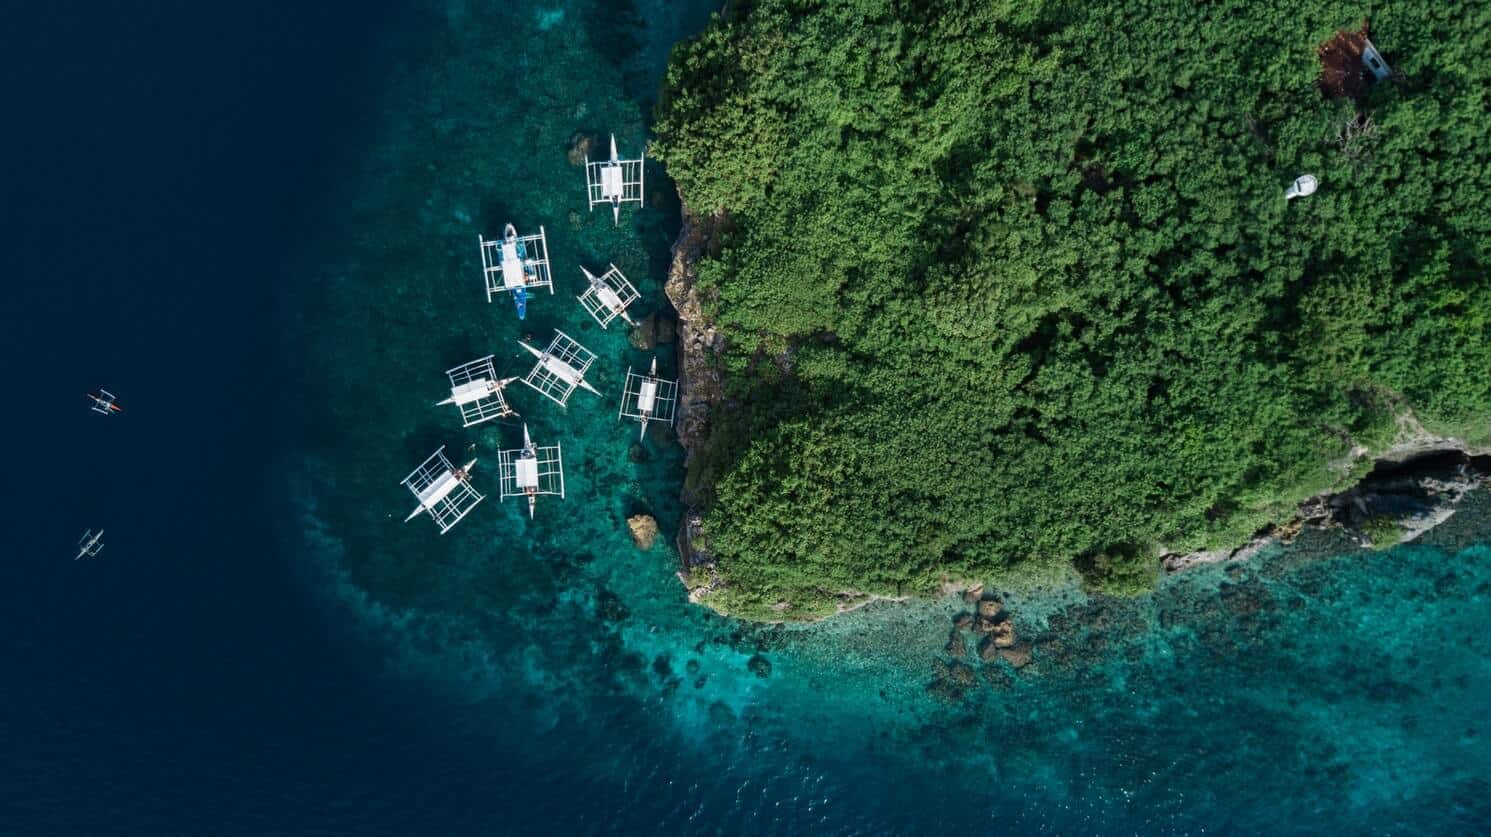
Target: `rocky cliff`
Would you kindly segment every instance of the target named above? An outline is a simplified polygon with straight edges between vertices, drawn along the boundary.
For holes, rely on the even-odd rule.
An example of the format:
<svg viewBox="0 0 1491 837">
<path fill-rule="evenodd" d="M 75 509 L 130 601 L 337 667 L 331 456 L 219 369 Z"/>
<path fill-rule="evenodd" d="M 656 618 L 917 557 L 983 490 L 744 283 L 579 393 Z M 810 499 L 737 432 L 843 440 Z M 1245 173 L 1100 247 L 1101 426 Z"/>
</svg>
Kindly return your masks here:
<svg viewBox="0 0 1491 837">
<path fill-rule="evenodd" d="M 704 314 L 706 300 L 697 285 L 696 263 L 706 253 L 718 253 L 719 235 L 729 229 L 729 218 L 723 212 L 697 218 L 684 203 L 682 211 L 682 226 L 672 249 L 672 260 L 664 290 L 678 314 L 677 346 L 679 375 L 679 403 L 676 433 L 686 452 L 686 470 L 693 474 L 701 446 L 705 441 L 710 411 L 721 404 L 723 392 L 717 357 L 724 344 L 724 338 Z M 695 567 L 705 571 L 712 566 L 712 560 L 703 549 L 701 529 L 701 499 L 691 481 L 685 480 L 682 499 L 689 508 L 683 518 L 677 538 L 685 583 L 697 591 L 699 584 L 687 577 Z"/>
</svg>

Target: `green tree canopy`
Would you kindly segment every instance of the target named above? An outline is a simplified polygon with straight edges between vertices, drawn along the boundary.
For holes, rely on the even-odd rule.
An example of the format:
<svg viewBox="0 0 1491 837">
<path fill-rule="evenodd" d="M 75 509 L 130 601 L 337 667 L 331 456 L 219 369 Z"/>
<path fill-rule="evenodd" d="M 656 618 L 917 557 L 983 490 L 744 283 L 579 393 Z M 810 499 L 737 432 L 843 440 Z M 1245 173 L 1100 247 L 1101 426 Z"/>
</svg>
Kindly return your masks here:
<svg viewBox="0 0 1491 837">
<path fill-rule="evenodd" d="M 1462 0 L 1375 9 L 1314 0 L 1095 0 L 992 2 L 985 0 L 759 0 L 674 51 L 656 145 L 694 213 L 727 211 L 735 223 L 722 251 L 698 266 L 701 287 L 729 341 L 724 363 L 729 402 L 717 410 L 696 470 L 710 487 L 705 529 L 737 612 L 783 600 L 809 613 L 833 590 L 889 593 L 929 588 L 940 576 L 976 576 L 1083 555 L 1236 543 L 1305 497 L 1354 477 L 1347 454 L 1354 444 L 1389 445 L 1406 409 L 1432 429 L 1483 439 L 1491 430 L 1491 287 L 1485 273 L 1491 234 L 1491 6 Z M 1372 37 L 1403 79 L 1371 86 L 1361 103 L 1323 97 L 1315 46 L 1372 11 Z M 1321 180 L 1317 194 L 1285 203 L 1284 187 L 1307 171 Z"/>
</svg>

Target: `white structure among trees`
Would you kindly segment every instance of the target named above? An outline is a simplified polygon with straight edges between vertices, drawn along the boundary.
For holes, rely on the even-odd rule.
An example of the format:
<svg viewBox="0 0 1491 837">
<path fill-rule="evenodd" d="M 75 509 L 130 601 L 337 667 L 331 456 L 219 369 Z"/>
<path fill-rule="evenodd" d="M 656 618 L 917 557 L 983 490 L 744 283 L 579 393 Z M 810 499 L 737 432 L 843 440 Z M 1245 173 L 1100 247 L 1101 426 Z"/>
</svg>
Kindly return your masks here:
<svg viewBox="0 0 1491 837">
<path fill-rule="evenodd" d="M 592 212 L 596 205 L 609 204 L 613 210 L 613 224 L 619 224 L 619 212 L 621 204 L 632 202 L 642 205 L 643 201 L 645 154 L 636 159 L 619 159 L 614 133 L 610 137 L 610 159 L 605 161 L 590 161 L 587 155 L 587 188 L 589 207 Z"/>
<path fill-rule="evenodd" d="M 564 485 L 562 455 L 560 445 L 540 447 L 533 444 L 525 422 L 523 430 L 523 448 L 499 451 L 499 462 L 501 499 L 522 496 L 527 498 L 531 520 L 534 515 L 537 496 L 546 495 L 564 497 Z"/>
<path fill-rule="evenodd" d="M 657 374 L 657 360 L 654 356 L 649 374 L 643 375 L 632 372 L 629 367 L 622 397 L 618 420 L 623 417 L 633 418 L 641 423 L 640 438 L 645 438 L 648 421 L 666 422 L 671 427 L 675 419 L 677 397 L 677 382 L 659 378 Z"/>
<path fill-rule="evenodd" d="M 1304 174 L 1299 177 L 1286 189 L 1285 196 L 1286 201 L 1299 197 L 1306 197 L 1314 193 L 1318 187 L 1318 180 L 1314 175 Z"/>
<path fill-rule="evenodd" d="M 519 378 L 513 377 L 498 380 L 492 354 L 482 358 L 446 371 L 451 383 L 451 395 L 437 405 L 455 404 L 459 408 L 463 421 L 463 427 L 469 427 L 493 419 L 516 415 L 507 402 L 502 389 Z"/>
<path fill-rule="evenodd" d="M 596 358 L 595 354 L 561 331 L 556 330 L 555 337 L 543 352 L 519 340 L 519 345 L 539 359 L 532 370 L 522 381 L 561 406 L 565 406 L 574 389 L 582 387 L 595 395 L 601 394 L 584 379 L 585 373 Z"/>
<path fill-rule="evenodd" d="M 589 282 L 590 286 L 578 299 L 587 312 L 605 329 L 613 319 L 619 316 L 632 326 L 636 324 L 626 313 L 626 308 L 640 297 L 635 288 L 615 265 L 611 264 L 607 272 L 598 278 L 582 265 L 581 269 Z"/>
<path fill-rule="evenodd" d="M 469 474 L 476 463 L 476 458 L 457 470 L 447 458 L 443 446 L 402 481 L 418 499 L 418 507 L 405 519 L 405 523 L 425 512 L 434 520 L 442 535 L 448 531 L 485 498 L 470 485 Z"/>
</svg>

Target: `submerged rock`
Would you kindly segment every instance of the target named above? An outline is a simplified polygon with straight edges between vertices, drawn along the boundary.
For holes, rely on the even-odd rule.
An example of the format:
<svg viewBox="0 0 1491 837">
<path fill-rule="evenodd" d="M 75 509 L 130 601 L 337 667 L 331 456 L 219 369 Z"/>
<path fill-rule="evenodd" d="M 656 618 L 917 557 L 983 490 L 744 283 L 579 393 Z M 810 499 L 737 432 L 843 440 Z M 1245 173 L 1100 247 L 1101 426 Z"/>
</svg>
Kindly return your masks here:
<svg viewBox="0 0 1491 837">
<path fill-rule="evenodd" d="M 587 156 L 594 148 L 598 140 L 598 136 L 592 132 L 578 131 L 571 136 L 567 150 L 567 159 L 570 164 L 576 166 L 585 166 Z"/>
<path fill-rule="evenodd" d="M 596 600 L 596 617 L 604 622 L 618 622 L 629 618 L 629 611 L 618 596 L 608 590 L 603 589 L 598 594 Z"/>
<path fill-rule="evenodd" d="M 941 700 L 948 702 L 956 702 L 963 699 L 970 687 L 976 685 L 976 673 L 972 667 L 962 662 L 933 660 L 933 680 L 925 687 L 928 693 Z"/>
<path fill-rule="evenodd" d="M 629 336 L 629 341 L 634 348 L 641 351 L 651 351 L 657 344 L 657 316 L 655 312 L 640 320 L 632 329 Z"/>
<path fill-rule="evenodd" d="M 1027 642 L 1020 642 L 1009 648 L 1005 648 L 998 651 L 998 656 L 1015 668 L 1022 668 L 1031 661 L 1031 645 Z"/>
<path fill-rule="evenodd" d="M 948 680 L 960 686 L 966 687 L 974 685 L 975 681 L 975 670 L 970 666 L 961 662 L 954 662 L 947 668 L 947 676 Z"/>
<path fill-rule="evenodd" d="M 1007 670 L 1000 666 L 991 666 L 983 668 L 982 673 L 983 677 L 994 690 L 1001 690 L 1010 687 L 1014 681 L 1012 676 Z"/>
<path fill-rule="evenodd" d="M 749 659 L 747 663 L 748 669 L 758 677 L 763 679 L 769 677 L 772 671 L 772 666 L 769 660 L 760 654 L 756 654 Z"/>
<path fill-rule="evenodd" d="M 628 518 L 627 524 L 635 544 L 642 551 L 649 551 L 656 541 L 659 531 L 658 523 L 651 515 L 640 514 Z"/>
<path fill-rule="evenodd" d="M 652 668 L 655 674 L 664 679 L 669 678 L 672 674 L 671 662 L 667 654 L 660 654 L 654 660 L 652 664 Z"/>
<path fill-rule="evenodd" d="M 967 612 L 962 612 L 954 617 L 953 623 L 955 629 L 964 630 L 971 628 L 974 622 L 974 618 L 972 614 Z"/>
<path fill-rule="evenodd" d="M 995 661 L 998 657 L 998 649 L 993 643 L 993 637 L 985 637 L 980 643 L 978 647 L 978 653 L 980 660 L 987 663 Z"/>
<path fill-rule="evenodd" d="M 956 658 L 960 658 L 966 655 L 967 651 L 965 642 L 961 633 L 955 628 L 950 634 L 945 649 L 948 654 Z"/>
</svg>

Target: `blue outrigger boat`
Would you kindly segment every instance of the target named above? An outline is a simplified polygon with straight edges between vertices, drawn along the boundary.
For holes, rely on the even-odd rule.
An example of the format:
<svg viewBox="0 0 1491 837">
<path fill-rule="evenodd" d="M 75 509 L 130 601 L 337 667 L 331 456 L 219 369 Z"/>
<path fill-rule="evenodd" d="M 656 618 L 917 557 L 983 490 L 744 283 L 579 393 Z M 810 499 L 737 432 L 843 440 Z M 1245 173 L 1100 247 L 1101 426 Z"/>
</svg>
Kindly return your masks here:
<svg viewBox="0 0 1491 837">
<path fill-rule="evenodd" d="M 525 319 L 528 291 L 535 288 L 549 287 L 552 294 L 552 283 L 548 267 L 547 251 L 543 228 L 535 235 L 519 236 L 514 225 L 507 223 L 500 241 L 480 239 L 488 302 L 498 293 L 511 292 L 519 319 Z"/>
</svg>

